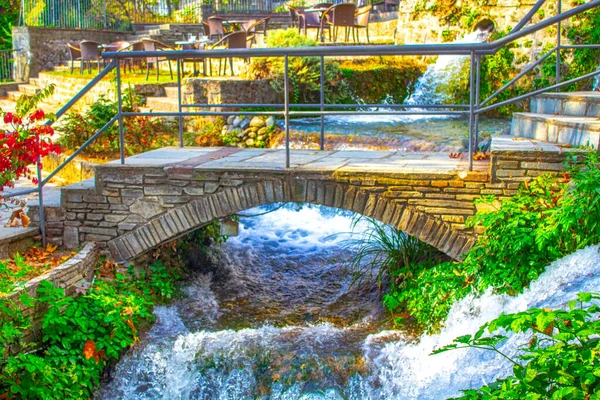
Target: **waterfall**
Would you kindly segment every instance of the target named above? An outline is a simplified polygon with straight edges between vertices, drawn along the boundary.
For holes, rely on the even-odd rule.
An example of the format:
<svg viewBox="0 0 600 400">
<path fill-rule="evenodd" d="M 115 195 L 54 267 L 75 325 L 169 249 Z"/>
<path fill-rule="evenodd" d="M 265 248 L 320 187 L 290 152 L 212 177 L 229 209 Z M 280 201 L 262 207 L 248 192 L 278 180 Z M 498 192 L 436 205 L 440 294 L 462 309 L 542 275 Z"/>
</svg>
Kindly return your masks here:
<svg viewBox="0 0 600 400">
<path fill-rule="evenodd" d="M 454 304 L 442 333 L 412 338 L 408 332 L 389 330 L 384 323 L 388 317 L 382 309 L 376 285 L 359 291 L 350 287 L 350 281 L 343 267 L 348 252 L 341 247 L 352 224 L 352 214 L 316 206 L 286 207 L 262 216 L 241 219 L 240 236 L 231 239 L 224 245 L 221 272 L 208 272 L 197 276 L 185 289 L 187 296 L 174 304 L 155 308 L 157 321 L 138 346 L 123 357 L 114 370 L 113 379 L 97 394 L 100 399 L 279 399 L 283 400 L 330 399 L 443 399 L 460 394 L 460 389 L 475 388 L 511 374 L 512 369 L 508 362 L 494 353 L 473 349 L 463 349 L 430 356 L 434 349 L 450 343 L 455 337 L 475 333 L 481 325 L 503 313 L 521 312 L 531 307 L 561 307 L 581 291 L 597 291 L 600 286 L 600 255 L 597 246 L 588 247 L 553 263 L 524 293 L 514 297 L 489 292 L 480 297 L 468 297 Z M 500 350 L 510 355 L 515 354 L 518 345 L 529 339 L 523 334 L 510 336 Z"/>
</svg>

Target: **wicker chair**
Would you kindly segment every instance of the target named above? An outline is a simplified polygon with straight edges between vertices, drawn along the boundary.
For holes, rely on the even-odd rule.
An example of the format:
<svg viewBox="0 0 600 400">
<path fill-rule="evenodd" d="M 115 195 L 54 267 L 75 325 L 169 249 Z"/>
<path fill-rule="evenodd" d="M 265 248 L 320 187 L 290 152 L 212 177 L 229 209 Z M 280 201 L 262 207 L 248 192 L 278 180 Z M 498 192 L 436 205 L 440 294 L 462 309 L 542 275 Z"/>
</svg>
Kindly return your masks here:
<svg viewBox="0 0 600 400">
<path fill-rule="evenodd" d="M 247 48 L 251 47 L 251 43 L 253 38 L 252 36 L 248 36 L 247 32 L 243 31 L 236 31 L 226 35 L 220 40 L 210 48 L 213 49 L 220 47 L 228 49 L 240 49 Z M 232 77 L 234 75 L 233 62 L 233 57 L 229 57 L 229 63 Z M 223 69 L 223 76 L 226 72 L 227 62 L 225 62 Z M 221 72 L 221 63 L 222 59 L 219 59 L 219 75 Z M 211 76 L 212 74 L 212 64 L 211 66 Z"/>
<path fill-rule="evenodd" d="M 371 5 L 365 5 L 367 6 L 360 7 L 356 9 L 356 22 L 354 26 L 355 36 L 356 34 L 355 42 L 360 43 L 359 32 L 360 29 L 365 29 L 367 41 L 367 43 L 370 43 L 368 26 L 369 26 L 370 13 L 371 13 L 373 6 Z"/>
<path fill-rule="evenodd" d="M 149 77 L 150 64 L 153 64 L 156 70 L 156 78 L 158 83 L 159 77 L 159 68 L 161 62 L 168 62 L 171 79 L 173 79 L 173 75 L 171 63 L 171 60 L 165 57 L 145 57 L 146 65 L 146 81 Z M 151 39 L 142 39 L 144 51 L 164 51 L 175 50 L 174 48 L 159 41 Z"/>
<path fill-rule="evenodd" d="M 222 39 L 225 34 L 225 30 L 223 24 L 223 19 L 218 17 L 212 16 L 214 17 L 209 17 L 205 26 L 208 26 L 208 35 L 211 39 L 216 36 L 217 39 Z"/>
<path fill-rule="evenodd" d="M 74 62 L 78 60 L 81 60 L 81 49 L 75 45 L 70 43 L 67 43 L 67 48 L 69 53 L 71 64 L 71 68 L 70 73 L 73 74 L 74 66 Z"/>
<path fill-rule="evenodd" d="M 350 31 L 354 32 L 355 22 L 355 16 L 356 6 L 351 3 L 341 3 L 331 6 L 329 9 L 321 20 L 321 31 L 325 28 L 333 28 L 333 42 L 337 41 L 337 32 L 339 27 L 345 28 L 345 41 L 349 40 Z M 331 31 L 330 33 L 330 39 L 331 37 Z"/>
<path fill-rule="evenodd" d="M 303 30 L 305 35 L 307 35 L 307 30 L 313 28 L 317 30 L 317 39 L 318 39 L 321 26 L 321 22 L 318 13 L 314 12 L 297 11 L 299 19 L 299 31 Z"/>
<path fill-rule="evenodd" d="M 301 28 L 299 18 L 299 12 L 303 12 L 303 8 L 299 7 L 296 7 L 288 6 L 290 18 L 291 20 L 291 26 L 292 28 L 297 27 L 300 32 Z"/>
<path fill-rule="evenodd" d="M 270 20 L 270 16 L 265 18 L 254 22 L 246 27 L 244 27 L 248 35 L 252 35 L 252 44 L 256 44 L 256 35 L 263 35 L 263 42 L 267 35 L 268 25 Z"/>
<path fill-rule="evenodd" d="M 85 40 L 80 42 L 81 60 L 80 73 L 83 73 L 84 65 L 87 61 L 88 68 L 88 72 L 91 73 L 91 64 L 94 60 L 97 64 L 98 74 L 100 71 L 100 61 L 103 59 L 100 55 L 99 43 L 92 41 Z"/>
<path fill-rule="evenodd" d="M 206 58 L 185 58 L 181 60 L 181 70 L 185 76 L 185 63 L 192 63 L 193 65 L 194 76 L 196 76 L 198 72 L 197 67 L 197 62 L 202 60 L 203 70 L 203 75 L 206 76 Z M 190 44 L 185 44 L 181 45 L 181 50 L 204 50 L 206 45 L 202 43 L 197 46 Z"/>
</svg>

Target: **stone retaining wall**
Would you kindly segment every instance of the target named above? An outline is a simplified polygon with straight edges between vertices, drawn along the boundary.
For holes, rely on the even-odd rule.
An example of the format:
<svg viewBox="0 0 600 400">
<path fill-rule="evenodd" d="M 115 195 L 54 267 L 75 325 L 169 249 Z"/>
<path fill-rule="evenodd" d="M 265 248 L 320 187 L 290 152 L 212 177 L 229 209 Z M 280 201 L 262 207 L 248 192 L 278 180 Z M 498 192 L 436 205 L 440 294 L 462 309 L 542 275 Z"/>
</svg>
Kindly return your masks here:
<svg viewBox="0 0 600 400">
<path fill-rule="evenodd" d="M 125 40 L 129 33 L 123 32 L 96 30 L 51 28 L 40 27 L 16 26 L 12 29 L 13 45 L 13 49 L 21 49 L 24 56 L 29 57 L 29 73 L 28 77 L 37 77 L 39 73 L 44 70 L 48 70 L 69 60 L 70 60 L 66 44 L 69 42 L 78 42 L 82 40 L 89 40 L 101 43 L 108 43 L 120 40 Z"/>
<path fill-rule="evenodd" d="M 35 278 L 25 283 L 24 287 L 13 292 L 6 297 L 15 303 L 21 310 L 24 316 L 29 317 L 33 324 L 32 329 L 24 334 L 24 340 L 27 342 L 39 341 L 40 337 L 41 320 L 47 309 L 44 305 L 37 303 L 32 306 L 26 306 L 21 303 L 19 298 L 25 289 L 30 297 L 37 297 L 37 292 L 40 282 L 45 281 L 51 282 L 56 287 L 65 289 L 66 295 L 71 296 L 75 295 L 77 285 L 84 281 L 89 281 L 93 278 L 94 268 L 98 261 L 98 248 L 96 244 L 92 243 L 87 243 L 84 247 L 77 255 L 54 269 L 49 273 Z"/>
</svg>

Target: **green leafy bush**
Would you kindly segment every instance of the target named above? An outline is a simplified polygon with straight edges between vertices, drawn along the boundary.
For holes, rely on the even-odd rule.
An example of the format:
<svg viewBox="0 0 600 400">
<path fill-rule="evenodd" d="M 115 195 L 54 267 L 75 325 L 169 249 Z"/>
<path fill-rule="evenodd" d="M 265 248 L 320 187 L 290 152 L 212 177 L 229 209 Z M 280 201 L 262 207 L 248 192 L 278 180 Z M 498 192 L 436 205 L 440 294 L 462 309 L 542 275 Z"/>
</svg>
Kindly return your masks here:
<svg viewBox="0 0 600 400">
<path fill-rule="evenodd" d="M 402 285 L 393 284 L 384 300 L 391 312 L 405 311 L 413 317 L 418 325 L 425 330 L 434 331 L 439 329 L 454 302 L 471 293 L 480 294 L 491 287 L 496 293 L 518 294 L 540 275 L 551 262 L 582 248 L 600 242 L 600 174 L 598 153 L 591 152 L 582 157 L 582 163 L 573 166 L 561 177 L 541 176 L 522 184 L 515 196 L 499 202 L 493 197 L 482 199 L 493 211 L 481 212 L 467 221 L 468 226 L 479 226 L 484 228 L 485 234 L 480 236 L 470 251 L 465 254 L 463 262 L 445 262 L 432 267 L 427 263 L 413 267 L 413 279 L 404 281 Z"/>
<path fill-rule="evenodd" d="M 289 69 L 290 99 L 292 103 L 318 103 L 320 98 L 320 57 L 289 57 Z M 246 79 L 271 79 L 271 85 L 282 94 L 284 90 L 284 60 L 280 57 L 272 58 L 252 59 L 251 63 L 246 66 L 241 75 Z M 338 63 L 331 61 L 326 61 L 324 66 L 326 83 L 324 91 L 326 103 L 340 103 L 348 94 L 347 84 L 342 78 Z M 316 42 L 299 33 L 296 29 L 291 29 L 275 31 L 266 39 L 268 47 L 280 48 L 315 46 Z"/>
<path fill-rule="evenodd" d="M 454 343 L 437 350 L 434 354 L 461 348 L 476 348 L 499 353 L 513 363 L 513 374 L 507 378 L 501 379 L 475 390 L 464 390 L 461 399 L 597 399 L 600 395 L 600 370 L 598 363 L 600 356 L 600 320 L 598 320 L 600 293 L 579 293 L 577 299 L 569 302 L 567 310 L 555 310 L 534 308 L 523 312 L 505 315 L 483 325 L 475 335 L 468 335 L 457 338 Z M 519 354 L 504 354 L 497 347 L 508 338 L 505 334 L 493 334 L 500 331 L 517 333 L 529 333 L 529 340 L 520 346 Z"/>
<path fill-rule="evenodd" d="M 83 294 L 78 297 L 67 297 L 63 290 L 46 281 L 42 281 L 38 290 L 38 298 L 34 300 L 26 296 L 21 296 L 21 302 L 48 308 L 41 322 L 42 349 L 34 352 L 22 352 L 11 356 L 11 346 L 28 346 L 21 342 L 24 330 L 31 326 L 30 321 L 12 304 L 5 299 L 0 300 L 0 344 L 2 352 L 0 363 L 0 392 L 11 398 L 15 397 L 29 399 L 79 399 L 92 397 L 105 367 L 117 360 L 124 350 L 134 345 L 138 340 L 139 327 L 153 320 L 152 310 L 153 302 L 171 298 L 174 292 L 174 276 L 159 262 L 150 267 L 151 273 L 147 279 L 136 279 L 118 274 L 111 280 L 98 278 L 90 286 L 79 289 Z"/>
<path fill-rule="evenodd" d="M 67 150 L 75 150 L 79 148 L 99 130 L 107 124 L 118 112 L 118 105 L 117 100 L 111 100 L 102 94 L 85 113 L 72 112 L 67 115 L 65 121 L 58 130 L 62 133 L 59 143 Z M 131 155 L 157 148 L 172 145 L 174 141 L 175 126 L 163 119 L 138 116 L 139 117 L 123 117 L 125 153 Z M 119 149 L 119 125 L 115 123 L 86 148 L 85 153 L 90 154 L 108 155 L 118 153 Z M 123 89 L 123 112 L 138 112 L 142 101 L 141 97 L 137 95 L 132 87 Z"/>
</svg>

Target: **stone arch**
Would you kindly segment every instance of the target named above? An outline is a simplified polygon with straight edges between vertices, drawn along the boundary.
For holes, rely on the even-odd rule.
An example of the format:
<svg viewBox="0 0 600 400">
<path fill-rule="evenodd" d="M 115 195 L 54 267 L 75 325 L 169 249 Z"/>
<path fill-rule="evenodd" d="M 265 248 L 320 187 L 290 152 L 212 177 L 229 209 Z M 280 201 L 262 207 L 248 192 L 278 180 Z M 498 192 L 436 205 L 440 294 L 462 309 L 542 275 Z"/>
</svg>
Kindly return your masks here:
<svg viewBox="0 0 600 400">
<path fill-rule="evenodd" d="M 355 212 L 370 217 L 399 229 L 437 248 L 451 257 L 457 259 L 473 245 L 475 237 L 453 229 L 450 224 L 437 217 L 418 210 L 399 201 L 388 197 L 384 192 L 342 182 L 332 181 L 326 177 L 288 176 L 284 178 L 267 178 L 250 182 L 234 187 L 226 187 L 219 191 L 197 198 L 157 216 L 127 233 L 108 242 L 109 251 L 117 262 L 126 262 L 132 260 L 160 245 L 166 243 L 208 224 L 212 221 L 255 207 L 281 202 L 307 203 L 326 206 Z"/>
</svg>

